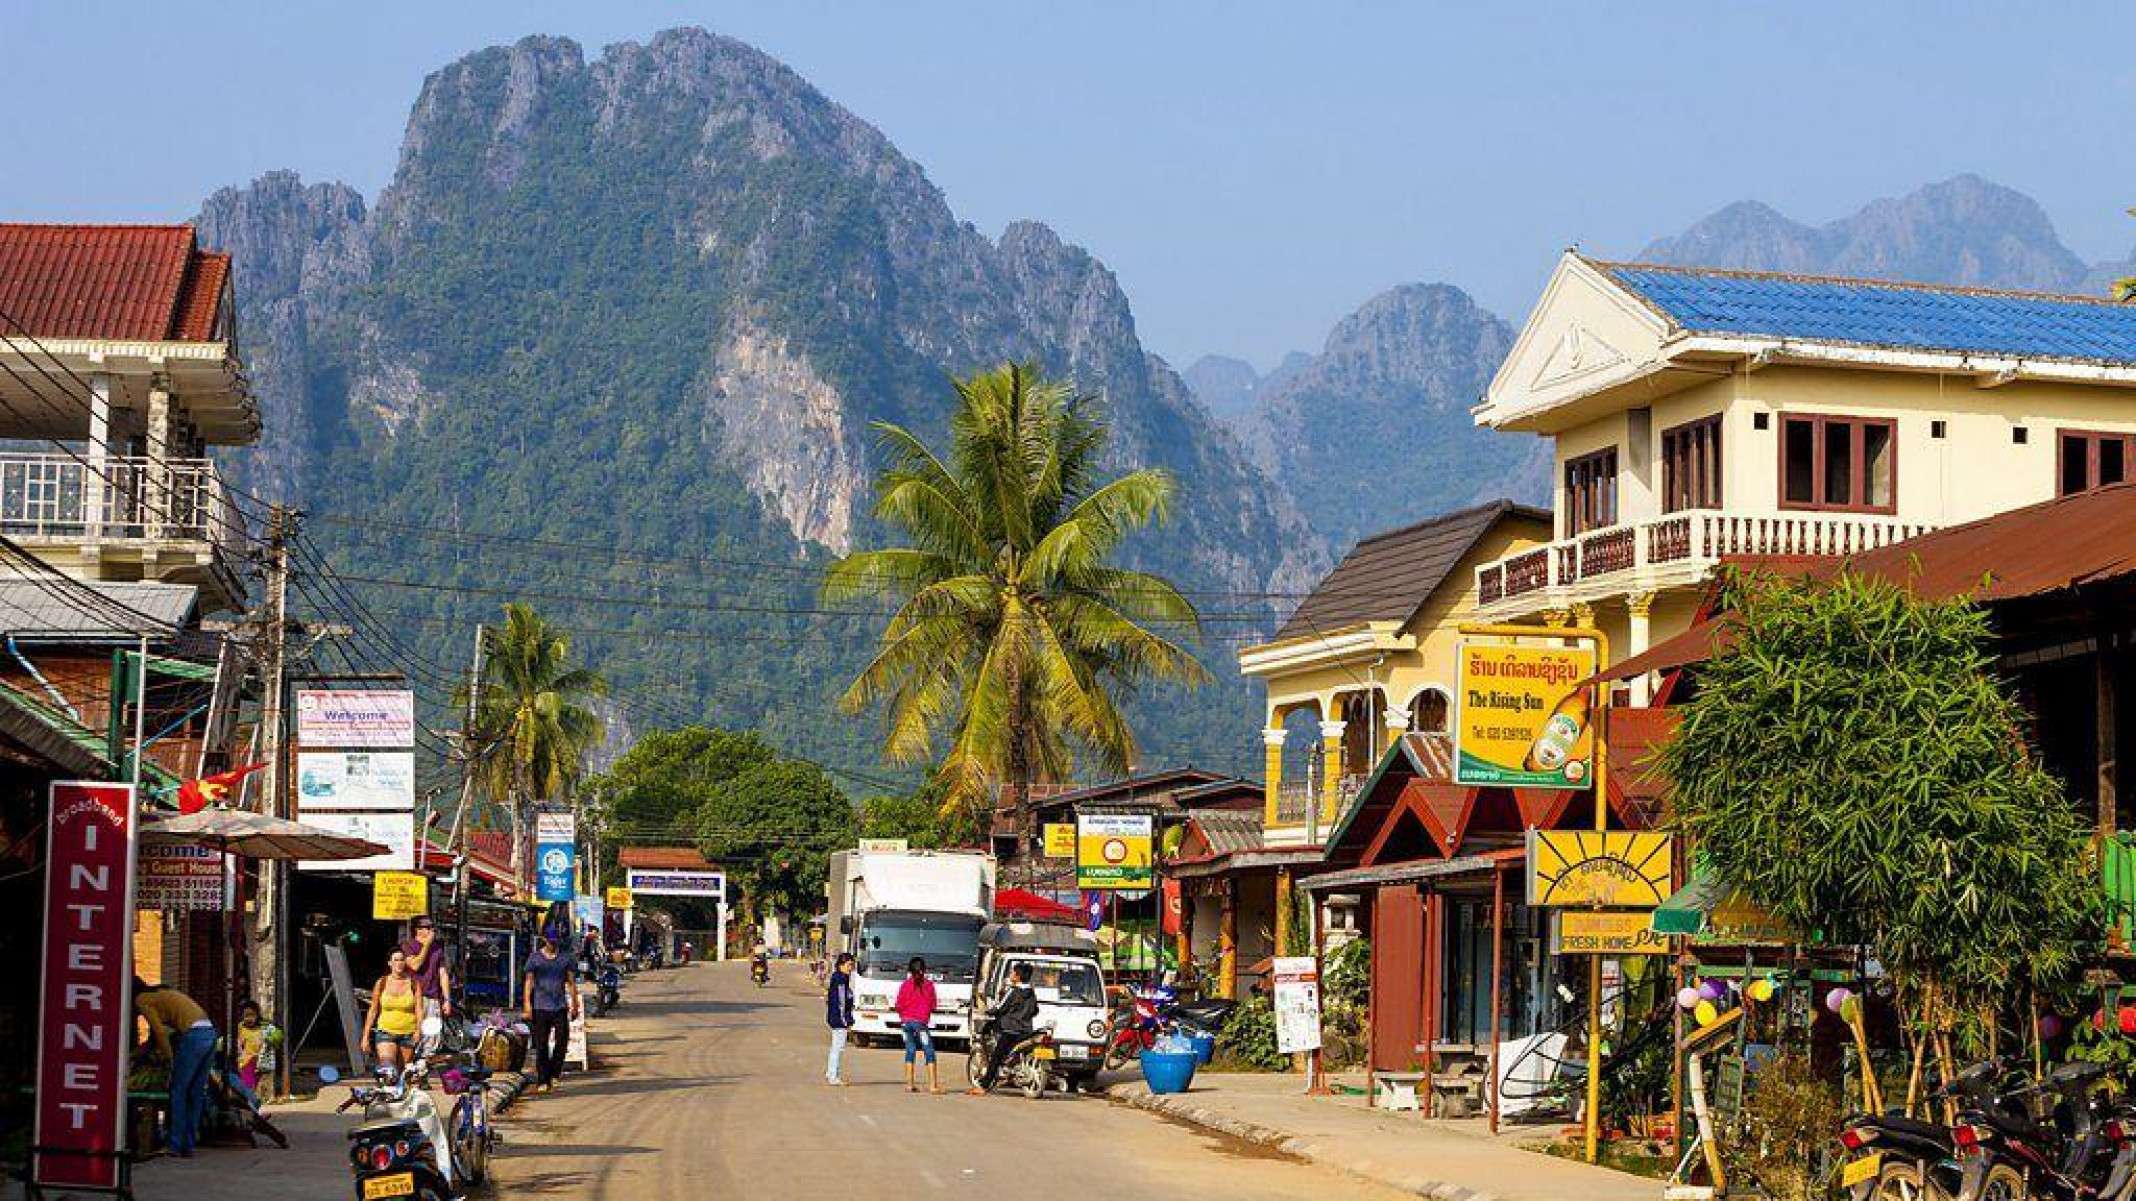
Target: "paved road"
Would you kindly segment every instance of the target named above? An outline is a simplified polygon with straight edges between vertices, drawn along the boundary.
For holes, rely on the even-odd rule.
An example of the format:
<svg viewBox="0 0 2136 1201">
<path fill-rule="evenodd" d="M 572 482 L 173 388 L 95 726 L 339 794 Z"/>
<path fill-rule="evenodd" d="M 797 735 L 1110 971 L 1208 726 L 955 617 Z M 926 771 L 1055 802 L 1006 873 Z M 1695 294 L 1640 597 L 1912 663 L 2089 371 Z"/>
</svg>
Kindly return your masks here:
<svg viewBox="0 0 2136 1201">
<path fill-rule="evenodd" d="M 1053 1095 L 1037 1103 L 1007 1093 L 987 1098 L 913 1096 L 901 1090 L 901 1055 L 889 1050 L 849 1051 L 846 1090 L 822 1085 L 822 1008 L 805 971 L 782 964 L 768 989 L 750 985 L 744 964 L 702 964 L 631 978 L 620 1010 L 594 1033 L 595 1071 L 514 1106 L 495 1173 L 499 1198 L 552 1196 L 595 1201 L 699 1201 L 704 1198 L 849 1201 L 853 1198 L 1014 1197 L 1022 1201 L 1158 1201 L 1193 1193 L 1239 1201 L 1291 1201 L 1309 1195 L 1388 1201 L 1402 1195 L 1092 1097 Z M 945 1089 L 962 1083 L 962 1056 L 943 1056 Z"/>
</svg>

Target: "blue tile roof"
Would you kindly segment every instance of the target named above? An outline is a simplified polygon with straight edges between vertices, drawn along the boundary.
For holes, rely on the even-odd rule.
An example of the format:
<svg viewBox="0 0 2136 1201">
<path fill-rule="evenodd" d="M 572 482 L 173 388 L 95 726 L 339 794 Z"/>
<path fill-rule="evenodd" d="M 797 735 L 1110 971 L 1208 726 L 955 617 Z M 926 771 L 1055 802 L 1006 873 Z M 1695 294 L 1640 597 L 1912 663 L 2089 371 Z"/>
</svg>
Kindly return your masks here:
<svg viewBox="0 0 2136 1201">
<path fill-rule="evenodd" d="M 1856 279 L 1822 278 L 1597 262 L 1592 265 L 1654 307 L 1684 330 L 1899 348 L 2136 364 L 2136 303 L 2120 304 L 2084 297 L 2002 292 Z"/>
</svg>

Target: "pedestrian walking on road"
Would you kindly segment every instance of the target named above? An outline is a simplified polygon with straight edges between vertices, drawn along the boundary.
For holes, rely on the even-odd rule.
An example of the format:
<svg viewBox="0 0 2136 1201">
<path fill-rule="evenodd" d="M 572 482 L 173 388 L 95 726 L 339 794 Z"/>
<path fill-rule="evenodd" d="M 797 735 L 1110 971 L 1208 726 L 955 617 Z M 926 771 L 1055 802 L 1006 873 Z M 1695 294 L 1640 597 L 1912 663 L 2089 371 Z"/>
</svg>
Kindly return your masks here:
<svg viewBox="0 0 2136 1201">
<path fill-rule="evenodd" d="M 388 954 L 388 973 L 375 983 L 364 1024 L 366 1049 L 381 1066 L 401 1067 L 411 1058 L 419 1041 L 419 1032 L 428 1009 L 419 979 L 411 972 L 406 954 L 397 946 Z"/>
<path fill-rule="evenodd" d="M 1031 985 L 1033 970 L 1031 963 L 1019 962 L 1012 967 L 1010 987 L 990 1013 L 989 1037 L 982 1071 L 977 1084 L 968 1090 L 969 1095 L 982 1096 L 992 1090 L 1002 1068 L 1018 1044 L 1031 1037 L 1040 1007 Z"/>
<path fill-rule="evenodd" d="M 174 1156 L 191 1158 L 208 1108 L 209 1068 L 219 1038 L 205 1010 L 184 993 L 166 987 L 150 986 L 136 976 L 132 983 L 135 1012 L 147 1025 L 149 1036 L 158 1054 L 170 1065 L 170 1123 L 167 1143 Z"/>
<path fill-rule="evenodd" d="M 561 952 L 557 929 L 545 926 L 540 946 L 529 958 L 523 981 L 523 1016 L 528 1023 L 536 1061 L 536 1091 L 550 1093 L 562 1071 L 572 1021 L 579 1016 L 582 1006 L 572 959 Z"/>
<path fill-rule="evenodd" d="M 904 1048 L 904 1073 L 907 1092 L 918 1092 L 914 1077 L 916 1056 L 924 1054 L 930 1093 L 941 1095 L 936 1054 L 931 1035 L 931 1021 L 937 1005 L 936 992 L 932 982 L 927 976 L 924 959 L 916 956 L 909 961 L 907 978 L 901 983 L 895 1001 L 895 1009 L 899 1016 Z"/>
<path fill-rule="evenodd" d="M 850 972 L 855 958 L 849 953 L 839 955 L 835 969 L 830 978 L 826 996 L 828 1025 L 830 1029 L 830 1041 L 826 1071 L 826 1082 L 834 1087 L 846 1084 L 842 1077 L 842 1058 L 854 1020 L 854 996 Z"/>
</svg>

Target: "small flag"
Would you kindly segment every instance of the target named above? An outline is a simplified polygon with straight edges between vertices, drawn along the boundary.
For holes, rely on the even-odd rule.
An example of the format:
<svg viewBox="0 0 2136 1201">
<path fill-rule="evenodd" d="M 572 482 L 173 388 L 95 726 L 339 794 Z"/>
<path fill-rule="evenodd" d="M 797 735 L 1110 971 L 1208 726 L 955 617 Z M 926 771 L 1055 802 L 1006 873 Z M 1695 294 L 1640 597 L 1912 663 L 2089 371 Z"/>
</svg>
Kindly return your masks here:
<svg viewBox="0 0 2136 1201">
<path fill-rule="evenodd" d="M 225 802 L 245 776 L 268 765 L 263 761 L 202 778 L 183 782 L 177 792 L 181 814 L 192 814 L 210 805 Z"/>
</svg>

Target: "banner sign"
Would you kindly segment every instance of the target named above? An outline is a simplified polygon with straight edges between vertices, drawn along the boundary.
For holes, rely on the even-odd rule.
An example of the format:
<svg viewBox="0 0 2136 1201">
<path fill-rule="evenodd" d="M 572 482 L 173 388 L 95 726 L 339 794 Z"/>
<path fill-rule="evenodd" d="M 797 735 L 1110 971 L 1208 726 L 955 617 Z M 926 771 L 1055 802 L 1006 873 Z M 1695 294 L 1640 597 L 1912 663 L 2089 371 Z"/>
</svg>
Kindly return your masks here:
<svg viewBox="0 0 2136 1201">
<path fill-rule="evenodd" d="M 224 867 L 222 855 L 211 848 L 181 844 L 160 844 L 140 847 L 137 852 L 136 904 L 139 909 L 166 911 L 215 911 L 224 907 Z"/>
<path fill-rule="evenodd" d="M 1465 641 L 1459 646 L 1455 730 L 1455 783 L 1460 785 L 1584 789 L 1592 787 L 1594 742 L 1589 688 L 1581 684 L 1596 671 L 1594 651 L 1586 648 L 1541 647 Z"/>
<path fill-rule="evenodd" d="M 415 868 L 415 814 L 405 811 L 390 813 L 305 813 L 304 823 L 332 833 L 354 837 L 387 846 L 385 854 L 351 860 L 299 861 L 298 869 L 304 871 L 359 872 L 387 870 L 412 872 Z"/>
<path fill-rule="evenodd" d="M 720 872 L 686 871 L 667 871 L 644 869 L 633 869 L 627 872 L 628 889 L 634 895 L 698 897 L 720 900 L 725 899 L 725 876 Z"/>
<path fill-rule="evenodd" d="M 427 914 L 429 910 L 429 877 L 415 872 L 381 871 L 373 875 L 373 920 L 400 921 Z"/>
<path fill-rule="evenodd" d="M 1150 889 L 1154 882 L 1152 846 L 1153 818 L 1149 815 L 1113 815 L 1091 814 L 1077 816 L 1077 885 L 1084 889 Z"/>
<path fill-rule="evenodd" d="M 1076 826 L 1072 823 L 1048 823 L 1043 826 L 1043 857 L 1054 859 L 1073 859 L 1076 853 Z"/>
<path fill-rule="evenodd" d="M 1275 1013 L 1277 1050 L 1285 1055 L 1318 1049 L 1321 1045 L 1319 973 L 1317 960 L 1311 956 L 1290 957 L 1281 955 L 1272 960 L 1272 1000 Z"/>
<path fill-rule="evenodd" d="M 577 819 L 575 813 L 566 811 L 536 813 L 536 898 L 543 901 L 571 901 L 576 895 Z"/>
<path fill-rule="evenodd" d="M 415 768 L 413 752 L 378 752 L 308 751 L 297 755 L 297 792 L 300 811 L 319 810 L 387 810 L 412 811 L 415 805 Z"/>
<path fill-rule="evenodd" d="M 1529 829 L 1527 837 L 1527 902 L 1535 906 L 1654 909 L 1674 892 L 1672 838 L 1667 833 L 1618 831 L 1544 831 Z"/>
<path fill-rule="evenodd" d="M 605 902 L 608 909 L 628 910 L 632 909 L 632 894 L 630 889 L 626 887 L 610 887 L 606 889 Z"/>
<path fill-rule="evenodd" d="M 1607 911 L 1568 909 L 1558 914 L 1557 954 L 1664 954 L 1668 949 L 1666 936 L 1652 932 L 1652 910 L 1627 910 Z"/>
<path fill-rule="evenodd" d="M 857 850 L 864 853 L 906 853 L 909 849 L 909 840 L 905 838 L 862 838 L 858 840 Z"/>
<path fill-rule="evenodd" d="M 584 928 L 590 926 L 598 930 L 602 927 L 605 915 L 602 896 L 581 894 L 573 898 L 573 913 L 583 932 Z"/>
<path fill-rule="evenodd" d="M 130 785 L 89 782 L 54 782 L 50 787 L 34 1123 L 29 1180 L 35 1186 L 117 1191 L 124 1182 L 126 1088 L 134 1030 L 130 992 L 135 862 L 135 793 Z"/>
<path fill-rule="evenodd" d="M 294 695 L 298 746 L 312 748 L 412 748 L 415 742 L 415 693 L 406 690 L 300 689 Z"/>
</svg>

